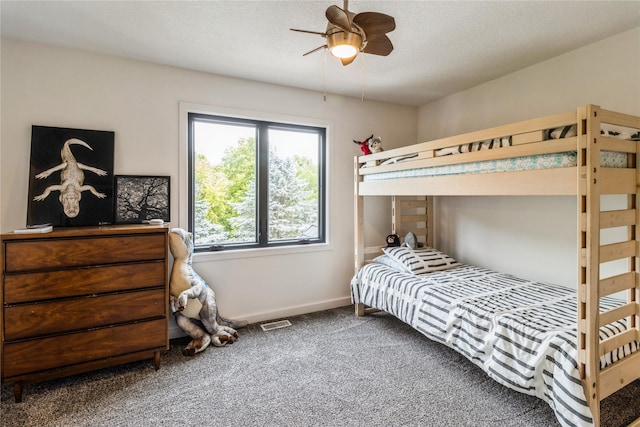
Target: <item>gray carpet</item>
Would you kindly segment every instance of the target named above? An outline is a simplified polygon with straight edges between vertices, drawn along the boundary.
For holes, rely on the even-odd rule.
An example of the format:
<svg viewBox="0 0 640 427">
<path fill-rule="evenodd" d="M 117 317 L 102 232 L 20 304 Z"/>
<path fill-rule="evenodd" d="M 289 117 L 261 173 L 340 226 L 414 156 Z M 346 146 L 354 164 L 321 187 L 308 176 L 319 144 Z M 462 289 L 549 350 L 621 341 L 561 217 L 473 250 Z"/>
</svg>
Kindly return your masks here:
<svg viewBox="0 0 640 427">
<path fill-rule="evenodd" d="M 151 362 L 138 362 L 63 379 L 25 386 L 23 403 L 14 404 L 11 385 L 3 384 L 1 402 L 2 426 L 405 426 L 558 426 L 557 421 L 547 404 L 536 398 L 520 394 L 497 384 L 464 358 L 446 347 L 432 342 L 390 315 L 379 313 L 358 319 L 349 307 L 290 318 L 292 327 L 263 332 L 257 324 L 242 329 L 239 341 L 224 348 L 210 348 L 193 358 L 184 357 L 179 353 L 184 341 L 172 341 L 171 349 L 163 356 L 161 369 L 155 372 Z M 603 426 L 621 426 L 640 415 L 640 383 L 636 382 L 625 392 L 625 396 L 635 395 L 633 404 L 623 404 L 618 396 L 604 403 Z"/>
</svg>

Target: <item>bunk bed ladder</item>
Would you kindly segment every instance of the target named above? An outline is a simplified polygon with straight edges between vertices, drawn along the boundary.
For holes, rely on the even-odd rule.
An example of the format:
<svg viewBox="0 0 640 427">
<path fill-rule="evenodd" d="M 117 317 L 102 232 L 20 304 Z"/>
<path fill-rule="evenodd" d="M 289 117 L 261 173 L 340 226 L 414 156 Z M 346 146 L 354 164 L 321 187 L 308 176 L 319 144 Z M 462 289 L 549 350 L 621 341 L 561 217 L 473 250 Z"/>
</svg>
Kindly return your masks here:
<svg viewBox="0 0 640 427">
<path fill-rule="evenodd" d="M 637 186 L 640 181 L 640 169 L 638 165 L 638 143 L 615 141 L 600 135 L 601 122 L 636 127 L 640 126 L 637 119 L 604 110 L 592 105 L 588 105 L 578 110 L 578 181 L 579 237 L 578 241 L 580 258 L 578 269 L 578 341 L 580 373 L 584 381 L 585 394 L 592 413 L 594 426 L 600 426 L 600 401 L 640 377 L 640 356 L 637 352 L 623 358 L 607 368 L 600 370 L 600 357 L 605 353 L 640 340 L 640 287 L 638 279 L 640 268 L 640 202 Z M 628 154 L 629 168 L 620 170 L 601 168 L 600 161 L 602 151 L 622 151 Z M 628 259 L 628 271 L 612 277 L 601 278 L 600 263 Z M 626 195 L 626 209 L 602 211 L 600 195 L 621 194 Z M 625 241 L 601 245 L 601 230 L 616 227 L 627 227 L 627 237 Z M 625 291 L 627 297 L 625 303 L 602 313 L 599 298 Z M 620 320 L 626 321 L 626 329 L 610 338 L 600 340 L 600 328 Z"/>
</svg>

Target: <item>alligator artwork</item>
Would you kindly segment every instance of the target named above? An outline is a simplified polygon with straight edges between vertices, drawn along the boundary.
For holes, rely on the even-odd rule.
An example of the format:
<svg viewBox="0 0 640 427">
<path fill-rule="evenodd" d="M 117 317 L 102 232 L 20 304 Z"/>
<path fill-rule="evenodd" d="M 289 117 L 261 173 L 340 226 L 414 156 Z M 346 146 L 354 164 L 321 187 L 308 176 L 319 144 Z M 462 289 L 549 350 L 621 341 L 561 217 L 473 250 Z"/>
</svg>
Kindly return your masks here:
<svg viewBox="0 0 640 427">
<path fill-rule="evenodd" d="M 76 161 L 76 159 L 72 153 L 70 147 L 72 145 L 81 145 L 93 151 L 93 149 L 85 142 L 79 139 L 73 138 L 65 142 L 61 151 L 61 158 L 62 162 L 58 165 L 42 172 L 35 176 L 36 179 L 45 179 L 55 172 L 60 171 L 61 184 L 57 185 L 51 185 L 47 187 L 43 193 L 34 197 L 33 201 L 43 201 L 49 196 L 51 192 L 60 191 L 59 199 L 63 207 L 63 210 L 67 217 L 74 218 L 80 213 L 80 201 L 82 196 L 82 192 L 87 191 L 91 192 L 95 197 L 102 199 L 106 197 L 106 194 L 99 192 L 91 185 L 84 185 L 85 176 L 83 170 L 92 172 L 99 176 L 106 176 L 107 172 L 101 169 L 85 165 Z"/>
</svg>

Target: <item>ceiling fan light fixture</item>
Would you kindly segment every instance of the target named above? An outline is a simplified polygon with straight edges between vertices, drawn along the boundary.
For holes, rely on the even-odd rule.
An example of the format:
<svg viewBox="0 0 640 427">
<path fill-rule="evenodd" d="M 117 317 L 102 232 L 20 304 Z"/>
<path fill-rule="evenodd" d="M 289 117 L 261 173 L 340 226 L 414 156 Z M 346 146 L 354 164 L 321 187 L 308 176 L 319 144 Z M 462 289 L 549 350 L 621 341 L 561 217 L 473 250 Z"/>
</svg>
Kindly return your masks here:
<svg viewBox="0 0 640 427">
<path fill-rule="evenodd" d="M 348 32 L 338 32 L 328 36 L 327 40 L 330 53 L 337 58 L 345 59 L 354 57 L 359 52 L 362 45 L 362 38 L 359 34 Z"/>
</svg>

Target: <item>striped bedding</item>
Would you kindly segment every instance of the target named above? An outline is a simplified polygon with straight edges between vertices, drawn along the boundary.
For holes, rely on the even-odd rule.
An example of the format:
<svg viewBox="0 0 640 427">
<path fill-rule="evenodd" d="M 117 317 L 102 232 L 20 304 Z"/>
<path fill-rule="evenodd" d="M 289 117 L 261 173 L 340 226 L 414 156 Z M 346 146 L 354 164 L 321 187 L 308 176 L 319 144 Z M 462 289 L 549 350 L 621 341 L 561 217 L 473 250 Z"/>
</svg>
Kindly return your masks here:
<svg viewBox="0 0 640 427">
<path fill-rule="evenodd" d="M 371 263 L 362 268 L 351 281 L 352 301 L 383 310 L 397 317 L 428 337 L 455 349 L 481 368 L 491 377 L 500 383 L 515 390 L 544 399 L 552 407 L 560 424 L 564 426 L 590 426 L 593 422 L 577 367 L 575 292 L 570 289 L 526 280 L 478 267 L 464 265 L 447 270 L 418 276 L 402 272 L 381 264 Z M 637 343 L 601 357 L 601 368 L 638 349 Z M 620 321 L 600 330 L 601 337 L 611 336 L 625 329 L 625 323 Z M 603 298 L 601 304 L 603 311 L 619 304 L 618 300 Z"/>
</svg>

